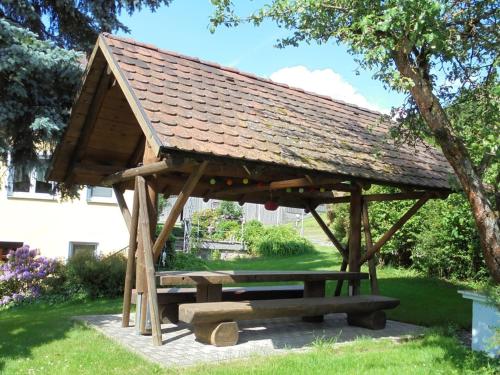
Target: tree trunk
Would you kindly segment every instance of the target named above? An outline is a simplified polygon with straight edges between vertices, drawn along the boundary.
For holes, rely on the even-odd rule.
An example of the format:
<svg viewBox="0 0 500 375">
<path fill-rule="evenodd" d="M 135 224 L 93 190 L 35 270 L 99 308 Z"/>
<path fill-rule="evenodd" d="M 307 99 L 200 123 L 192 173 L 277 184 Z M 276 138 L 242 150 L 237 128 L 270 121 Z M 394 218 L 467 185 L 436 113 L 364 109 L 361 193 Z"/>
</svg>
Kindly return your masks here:
<svg viewBox="0 0 500 375">
<path fill-rule="evenodd" d="M 441 147 L 444 155 L 454 170 L 469 201 L 477 227 L 484 256 L 486 263 L 492 277 L 496 282 L 500 282 L 500 229 L 498 216 L 487 198 L 483 184 L 461 139 L 454 134 L 452 126 L 438 98 L 433 94 L 431 82 L 412 66 L 405 51 L 400 51 L 393 56 L 399 72 L 405 77 L 409 78 L 414 82 L 414 86 L 410 89 L 411 94 L 415 101 L 420 113 L 432 131 L 436 140 Z"/>
</svg>

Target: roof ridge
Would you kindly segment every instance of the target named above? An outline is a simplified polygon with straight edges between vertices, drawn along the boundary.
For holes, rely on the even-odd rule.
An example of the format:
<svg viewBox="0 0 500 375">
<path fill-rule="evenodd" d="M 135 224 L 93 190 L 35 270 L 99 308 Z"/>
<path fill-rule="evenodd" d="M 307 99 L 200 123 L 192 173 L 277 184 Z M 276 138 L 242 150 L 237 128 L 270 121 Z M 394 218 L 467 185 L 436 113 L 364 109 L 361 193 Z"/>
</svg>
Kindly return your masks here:
<svg viewBox="0 0 500 375">
<path fill-rule="evenodd" d="M 377 115 L 384 116 L 384 114 L 378 111 L 370 109 L 351 103 L 341 100 L 333 98 L 329 96 L 309 91 L 282 83 L 274 81 L 269 78 L 265 78 L 252 73 L 247 72 L 234 68 L 226 66 L 210 61 L 201 59 L 158 47 L 154 45 L 138 41 L 134 39 L 115 35 L 110 33 L 102 33 L 105 37 L 119 40 L 123 42 L 157 51 L 176 57 L 192 61 L 222 70 L 237 74 L 263 82 L 268 83 L 288 89 L 314 96 L 325 100 L 347 106 Z"/>
</svg>

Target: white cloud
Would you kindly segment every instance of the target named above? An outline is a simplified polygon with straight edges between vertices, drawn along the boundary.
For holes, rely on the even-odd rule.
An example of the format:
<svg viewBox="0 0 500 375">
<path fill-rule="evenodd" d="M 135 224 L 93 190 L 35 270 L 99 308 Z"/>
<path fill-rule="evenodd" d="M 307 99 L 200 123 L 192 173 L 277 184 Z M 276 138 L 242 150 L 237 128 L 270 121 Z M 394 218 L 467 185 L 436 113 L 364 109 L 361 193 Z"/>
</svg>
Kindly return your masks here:
<svg viewBox="0 0 500 375">
<path fill-rule="evenodd" d="M 295 66 L 283 68 L 271 74 L 270 79 L 276 82 L 287 84 L 287 85 L 323 95 L 362 107 L 378 111 L 384 113 L 390 113 L 388 109 L 372 104 L 339 74 L 330 69 L 316 70 L 310 70 L 306 67 L 302 66 Z"/>
</svg>

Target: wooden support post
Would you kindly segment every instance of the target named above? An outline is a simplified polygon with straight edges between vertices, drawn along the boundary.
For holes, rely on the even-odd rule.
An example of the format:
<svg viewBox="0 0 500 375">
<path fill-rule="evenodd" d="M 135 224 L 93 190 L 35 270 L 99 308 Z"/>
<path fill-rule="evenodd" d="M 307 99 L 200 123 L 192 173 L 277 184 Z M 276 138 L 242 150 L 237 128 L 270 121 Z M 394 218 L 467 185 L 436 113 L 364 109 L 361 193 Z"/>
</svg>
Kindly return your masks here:
<svg viewBox="0 0 500 375">
<path fill-rule="evenodd" d="M 325 297 L 326 284 L 326 280 L 320 280 L 318 281 L 310 281 L 304 283 L 304 298 Z M 301 320 L 308 322 L 323 322 L 325 316 L 321 315 L 315 316 L 303 316 Z"/>
<path fill-rule="evenodd" d="M 350 205 L 350 224 L 349 247 L 348 268 L 350 272 L 360 272 L 361 244 L 361 214 L 362 202 L 361 189 L 358 185 L 353 185 L 357 187 L 351 194 Z M 350 295 L 355 295 L 359 294 L 359 280 L 352 280 L 350 283 Z"/>
<path fill-rule="evenodd" d="M 381 237 L 363 257 L 359 262 L 359 266 L 371 258 L 375 253 L 379 251 L 384 244 L 391 239 L 394 234 L 417 212 L 419 208 L 423 206 L 431 197 L 433 193 L 427 193 L 414 204 L 387 232 Z"/>
<path fill-rule="evenodd" d="M 148 297 L 147 290 L 147 282 L 146 277 L 143 241 L 138 240 L 136 272 L 136 288 L 141 304 L 137 304 L 137 308 L 141 307 L 138 315 L 140 319 L 136 319 L 136 323 L 140 334 L 149 334 L 149 331 L 146 326 L 147 316 Z M 150 237 L 153 238 L 156 229 L 157 217 L 157 201 L 158 195 L 154 180 L 146 181 L 147 187 L 147 196 L 150 227 L 149 232 Z M 148 164 L 155 163 L 158 159 L 151 146 L 146 142 L 143 158 L 143 164 L 147 165 Z M 140 232 L 142 228 L 139 228 L 139 236 L 143 236 Z"/>
<path fill-rule="evenodd" d="M 370 227 L 368 211 L 368 202 L 364 201 L 363 200 L 362 215 L 363 228 L 365 236 L 366 249 L 367 253 L 373 246 Z M 370 280 L 371 293 L 376 295 L 380 294 L 378 284 L 376 269 L 376 260 L 374 256 L 368 261 Z"/>
<path fill-rule="evenodd" d="M 152 240 L 150 231 L 151 225 L 150 220 L 150 216 L 148 208 L 148 199 L 146 195 L 146 184 L 144 178 L 141 176 L 137 178 L 137 184 L 139 200 L 139 210 L 140 214 L 139 219 L 139 223 L 141 230 L 141 234 L 144 253 L 145 269 L 146 273 L 147 285 L 148 303 L 150 314 L 152 329 L 153 341 L 155 345 L 160 346 L 162 345 L 161 324 L 158 305 L 158 301 L 155 276 L 155 270 L 152 251 Z"/>
<path fill-rule="evenodd" d="M 129 229 L 129 244 L 127 256 L 127 263 L 125 280 L 122 319 L 122 327 L 129 327 L 130 313 L 131 299 L 133 284 L 133 277 L 136 251 L 137 247 L 137 236 L 139 212 L 139 202 L 137 190 L 137 180 L 135 184 L 131 223 Z"/>
<path fill-rule="evenodd" d="M 321 228 L 330 240 L 340 253 L 342 255 L 343 259 L 347 259 L 348 257 L 348 253 L 344 246 L 337 239 L 333 234 L 321 217 L 316 211 L 316 210 L 308 205 L 307 207 Z"/>
<path fill-rule="evenodd" d="M 119 207 L 130 234 L 132 232 L 131 221 L 131 215 L 123 194 L 122 190 L 117 185 L 113 185 L 113 188 L 117 201 Z"/>
<path fill-rule="evenodd" d="M 164 245 L 174 226 L 177 219 L 181 213 L 185 204 L 202 176 L 208 164 L 208 161 L 203 161 L 196 170 L 192 172 L 186 181 L 174 204 L 158 237 L 155 242 L 153 247 L 154 259 L 157 260 Z"/>
</svg>

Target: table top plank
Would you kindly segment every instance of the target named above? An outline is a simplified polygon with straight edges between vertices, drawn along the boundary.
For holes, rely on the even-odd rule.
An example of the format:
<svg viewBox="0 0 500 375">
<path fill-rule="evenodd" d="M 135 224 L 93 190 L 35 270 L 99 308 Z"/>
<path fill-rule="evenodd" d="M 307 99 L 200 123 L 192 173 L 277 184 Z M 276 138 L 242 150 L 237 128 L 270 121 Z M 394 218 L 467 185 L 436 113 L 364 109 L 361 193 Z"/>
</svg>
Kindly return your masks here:
<svg viewBox="0 0 500 375">
<path fill-rule="evenodd" d="M 160 278 L 160 285 L 164 286 L 169 285 L 186 285 L 209 284 L 224 284 L 253 282 L 276 282 L 299 281 L 345 280 L 355 280 L 368 279 L 368 273 L 356 272 L 324 271 L 251 271 L 243 270 L 241 271 L 171 271 L 157 272 L 156 276 Z"/>
</svg>

